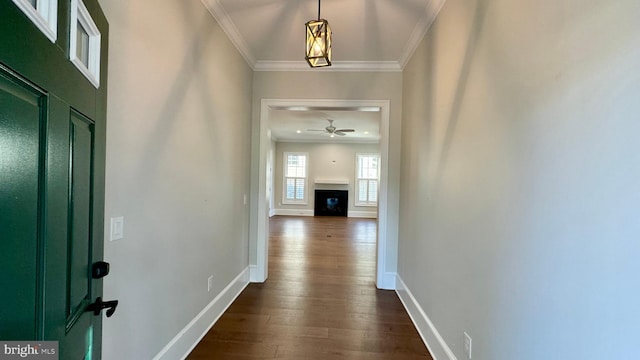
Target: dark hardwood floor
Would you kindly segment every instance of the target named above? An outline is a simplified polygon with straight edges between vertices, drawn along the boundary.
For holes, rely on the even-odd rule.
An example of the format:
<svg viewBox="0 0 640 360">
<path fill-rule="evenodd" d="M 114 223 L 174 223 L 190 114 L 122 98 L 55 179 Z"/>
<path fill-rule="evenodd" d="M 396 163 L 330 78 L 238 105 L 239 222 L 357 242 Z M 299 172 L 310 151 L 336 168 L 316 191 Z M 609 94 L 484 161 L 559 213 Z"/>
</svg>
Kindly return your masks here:
<svg viewBox="0 0 640 360">
<path fill-rule="evenodd" d="M 270 220 L 269 277 L 264 284 L 250 284 L 223 315 L 188 357 L 188 359 L 227 359 L 231 360 L 250 359 L 362 359 L 373 360 L 384 359 L 397 360 L 432 359 L 395 292 L 375 289 L 376 220 L 333 217 L 286 217 L 276 216 Z"/>
</svg>

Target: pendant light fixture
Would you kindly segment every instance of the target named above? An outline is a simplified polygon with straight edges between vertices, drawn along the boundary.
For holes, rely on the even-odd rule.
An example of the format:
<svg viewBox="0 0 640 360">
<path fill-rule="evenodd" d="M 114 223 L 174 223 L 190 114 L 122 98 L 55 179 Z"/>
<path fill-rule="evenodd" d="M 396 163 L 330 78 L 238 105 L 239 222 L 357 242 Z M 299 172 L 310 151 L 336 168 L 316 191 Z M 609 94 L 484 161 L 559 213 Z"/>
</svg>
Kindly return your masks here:
<svg viewBox="0 0 640 360">
<path fill-rule="evenodd" d="M 320 14 L 320 0 L 318 0 L 318 19 L 309 21 L 305 24 L 306 28 L 306 53 L 305 58 L 306 60 L 312 68 L 319 67 L 331 66 L 331 30 L 327 20 L 321 19 Z"/>
</svg>

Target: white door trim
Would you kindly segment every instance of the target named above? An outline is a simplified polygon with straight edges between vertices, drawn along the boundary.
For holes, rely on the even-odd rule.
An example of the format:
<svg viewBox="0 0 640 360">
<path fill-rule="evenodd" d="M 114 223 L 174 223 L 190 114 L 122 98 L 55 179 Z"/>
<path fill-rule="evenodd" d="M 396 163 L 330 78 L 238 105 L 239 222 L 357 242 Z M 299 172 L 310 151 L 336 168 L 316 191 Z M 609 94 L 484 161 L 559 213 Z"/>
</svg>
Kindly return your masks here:
<svg viewBox="0 0 640 360">
<path fill-rule="evenodd" d="M 376 107 L 380 108 L 380 151 L 381 161 L 380 190 L 378 212 L 376 274 L 376 283 L 378 288 L 387 289 L 395 289 L 395 281 L 390 281 L 389 274 L 393 274 L 395 279 L 395 269 L 389 271 L 386 267 L 388 253 L 395 254 L 397 249 L 388 249 L 387 240 L 388 178 L 390 106 L 389 100 L 342 100 L 320 99 L 262 99 L 261 103 L 259 127 L 259 138 L 256 145 L 259 149 L 258 159 L 252 159 L 252 163 L 258 165 L 258 171 L 252 173 L 257 179 L 258 190 L 256 198 L 251 199 L 253 209 L 257 209 L 256 223 L 251 225 L 255 230 L 255 237 L 250 238 L 250 248 L 256 249 L 257 255 L 255 266 L 250 267 L 250 278 L 252 282 L 264 282 L 268 276 L 268 227 L 269 215 L 266 192 L 266 164 L 270 140 L 269 129 L 270 110 L 297 107 L 322 108 L 343 108 Z"/>
</svg>

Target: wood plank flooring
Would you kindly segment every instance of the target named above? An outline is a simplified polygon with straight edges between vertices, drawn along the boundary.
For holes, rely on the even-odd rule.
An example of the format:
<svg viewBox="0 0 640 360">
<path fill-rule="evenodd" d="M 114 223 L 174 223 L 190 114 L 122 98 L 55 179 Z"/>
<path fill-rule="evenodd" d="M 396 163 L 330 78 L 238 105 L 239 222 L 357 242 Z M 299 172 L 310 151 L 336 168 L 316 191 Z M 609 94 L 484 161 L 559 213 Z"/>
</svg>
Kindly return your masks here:
<svg viewBox="0 0 640 360">
<path fill-rule="evenodd" d="M 432 359 L 395 292 L 375 289 L 376 220 L 330 217 L 287 217 L 277 216 L 270 219 L 269 260 L 269 278 L 264 284 L 250 284 L 223 315 L 187 358 L 192 360 L 205 359 L 253 360 L 258 359 L 336 359 L 397 360 Z"/>
</svg>

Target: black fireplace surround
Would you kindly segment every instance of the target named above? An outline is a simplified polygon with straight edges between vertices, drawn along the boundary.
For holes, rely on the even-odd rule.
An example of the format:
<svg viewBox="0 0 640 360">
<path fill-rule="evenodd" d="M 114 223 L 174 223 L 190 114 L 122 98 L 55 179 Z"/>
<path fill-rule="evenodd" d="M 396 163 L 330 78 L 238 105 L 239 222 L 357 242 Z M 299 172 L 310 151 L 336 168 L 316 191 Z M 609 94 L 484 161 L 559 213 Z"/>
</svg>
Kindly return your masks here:
<svg viewBox="0 0 640 360">
<path fill-rule="evenodd" d="M 347 217 L 348 199 L 348 190 L 315 190 L 315 195 L 314 216 L 338 216 Z"/>
</svg>

